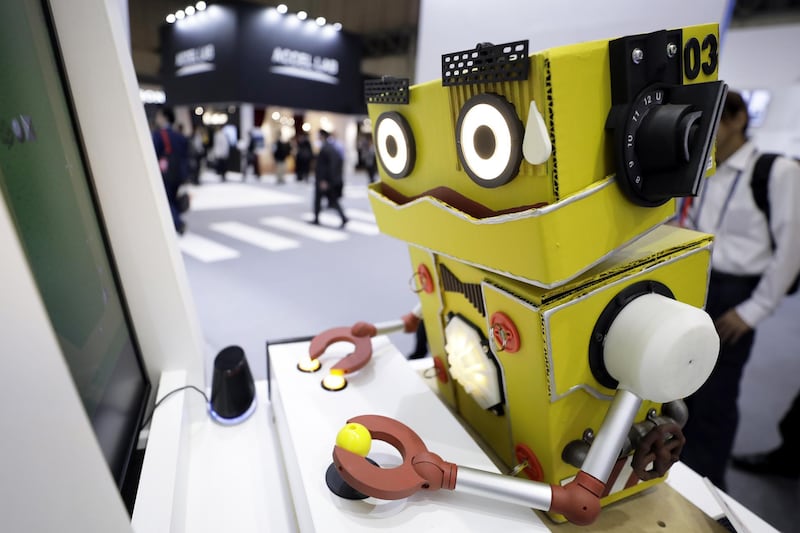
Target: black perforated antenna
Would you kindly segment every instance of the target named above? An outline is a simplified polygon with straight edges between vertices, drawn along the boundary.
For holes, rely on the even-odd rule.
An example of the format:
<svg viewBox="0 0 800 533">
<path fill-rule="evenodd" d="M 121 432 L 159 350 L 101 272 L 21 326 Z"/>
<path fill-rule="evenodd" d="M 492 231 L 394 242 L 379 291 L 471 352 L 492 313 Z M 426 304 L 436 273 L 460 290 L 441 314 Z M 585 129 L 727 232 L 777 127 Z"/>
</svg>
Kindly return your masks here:
<svg viewBox="0 0 800 533">
<path fill-rule="evenodd" d="M 442 86 L 450 86 L 511 81 L 523 81 L 528 79 L 530 67 L 528 56 L 528 40 L 523 40 L 497 45 L 490 43 L 479 43 L 476 48 L 442 55 Z"/>
<path fill-rule="evenodd" d="M 375 79 L 365 80 L 364 87 L 365 100 L 367 104 L 386 104 L 407 105 L 409 102 L 409 78 L 398 78 L 387 76 Z"/>
</svg>

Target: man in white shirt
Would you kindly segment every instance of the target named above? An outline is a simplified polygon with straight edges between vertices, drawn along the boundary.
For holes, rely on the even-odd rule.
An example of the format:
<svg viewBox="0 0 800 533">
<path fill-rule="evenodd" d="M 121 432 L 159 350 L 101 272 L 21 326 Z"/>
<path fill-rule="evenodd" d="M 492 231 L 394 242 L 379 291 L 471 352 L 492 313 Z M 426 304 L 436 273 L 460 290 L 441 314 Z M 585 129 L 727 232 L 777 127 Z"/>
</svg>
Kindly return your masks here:
<svg viewBox="0 0 800 533">
<path fill-rule="evenodd" d="M 706 384 L 686 401 L 689 408 L 689 420 L 684 430 L 687 442 L 681 457 L 684 462 L 719 487 L 725 489 L 725 473 L 738 423 L 738 399 L 740 379 L 751 350 L 756 326 L 776 309 L 800 270 L 800 167 L 791 159 L 780 157 L 773 162 L 766 184 L 770 218 L 757 206 L 751 185 L 754 166 L 759 156 L 758 150 L 746 137 L 748 117 L 746 104 L 738 93 L 728 92 L 718 131 L 716 151 L 717 173 L 705 180 L 699 195 L 694 199 L 683 223 L 688 227 L 715 235 L 712 257 L 712 270 L 706 307 L 716 326 L 721 342 L 721 349 L 716 367 Z"/>
</svg>

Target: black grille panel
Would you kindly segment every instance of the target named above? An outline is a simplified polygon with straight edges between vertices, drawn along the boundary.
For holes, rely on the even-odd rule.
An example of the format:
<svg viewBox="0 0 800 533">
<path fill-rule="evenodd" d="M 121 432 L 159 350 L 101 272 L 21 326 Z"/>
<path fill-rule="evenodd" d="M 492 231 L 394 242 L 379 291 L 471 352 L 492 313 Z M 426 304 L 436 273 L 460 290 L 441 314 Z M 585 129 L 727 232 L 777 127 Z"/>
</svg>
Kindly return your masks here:
<svg viewBox="0 0 800 533">
<path fill-rule="evenodd" d="M 409 79 L 384 76 L 378 79 L 366 80 L 364 86 L 365 99 L 367 104 L 384 104 L 407 105 L 409 102 Z"/>
<path fill-rule="evenodd" d="M 480 284 L 470 283 L 465 283 L 461 281 L 444 265 L 440 265 L 441 279 L 441 284 L 445 291 L 460 293 L 478 310 L 481 315 L 485 316 L 485 309 L 482 294 L 482 290 Z"/>
<path fill-rule="evenodd" d="M 528 55 L 528 41 L 524 40 L 497 45 L 489 43 L 480 44 L 474 49 L 451 53 L 442 55 L 442 86 L 449 86 L 512 81 L 523 81 L 528 79 L 530 66 Z"/>
</svg>

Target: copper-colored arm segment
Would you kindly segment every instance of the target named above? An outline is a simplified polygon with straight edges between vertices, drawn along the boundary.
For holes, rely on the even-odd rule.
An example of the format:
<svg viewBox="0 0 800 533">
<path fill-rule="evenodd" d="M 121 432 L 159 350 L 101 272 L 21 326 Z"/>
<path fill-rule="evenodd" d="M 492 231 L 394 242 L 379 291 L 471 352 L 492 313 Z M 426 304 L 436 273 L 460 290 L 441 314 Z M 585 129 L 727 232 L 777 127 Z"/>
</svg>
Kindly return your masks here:
<svg viewBox="0 0 800 533">
<path fill-rule="evenodd" d="M 319 334 L 312 339 L 309 348 L 309 355 L 311 359 L 315 359 L 321 356 L 331 344 L 342 341 L 350 343 L 354 345 L 354 349 L 352 353 L 342 359 L 332 368 L 343 371 L 343 373 L 348 374 L 357 371 L 368 363 L 372 355 L 372 347 L 371 338 L 367 336 L 357 336 L 352 333 L 352 327 L 339 327 L 327 330 Z"/>
<path fill-rule="evenodd" d="M 406 333 L 412 333 L 416 331 L 422 319 L 412 312 L 410 312 L 402 316 L 402 320 L 404 327 L 403 331 Z"/>
<path fill-rule="evenodd" d="M 426 480 L 428 486 L 423 486 L 424 489 L 431 490 L 436 490 L 440 489 L 453 490 L 456 484 L 457 468 L 455 464 L 444 461 L 440 456 L 431 452 L 425 452 L 413 456 L 412 463 L 415 471 Z"/>
<path fill-rule="evenodd" d="M 565 486 L 552 485 L 552 502 L 549 511 L 564 515 L 568 521 L 577 525 L 588 525 L 595 521 L 601 510 L 600 498 L 605 488 L 605 484 L 582 471 L 577 474 L 576 478 Z"/>
<path fill-rule="evenodd" d="M 440 456 L 428 451 L 424 443 L 415 432 L 403 424 L 393 419 L 377 415 L 363 415 L 349 419 L 347 423 L 358 423 L 364 425 L 369 431 L 373 439 L 386 442 L 396 448 L 403 459 L 403 463 L 398 467 L 383 469 L 372 464 L 362 457 L 337 446 L 333 449 L 333 460 L 341 476 L 350 486 L 366 495 L 389 500 L 405 498 L 421 490 L 451 489 L 455 486 L 456 476 L 456 465 L 442 460 Z"/>
<path fill-rule="evenodd" d="M 375 324 L 370 323 L 362 321 L 358 321 L 350 329 L 352 335 L 359 337 L 375 337 L 378 333 L 378 329 Z"/>
<path fill-rule="evenodd" d="M 363 457 L 335 445 L 333 452 L 333 461 L 340 475 L 349 486 L 366 495 L 387 500 L 393 500 L 405 498 L 412 495 L 422 489 L 426 482 L 413 468 L 389 468 L 383 469 L 370 463 Z"/>
</svg>

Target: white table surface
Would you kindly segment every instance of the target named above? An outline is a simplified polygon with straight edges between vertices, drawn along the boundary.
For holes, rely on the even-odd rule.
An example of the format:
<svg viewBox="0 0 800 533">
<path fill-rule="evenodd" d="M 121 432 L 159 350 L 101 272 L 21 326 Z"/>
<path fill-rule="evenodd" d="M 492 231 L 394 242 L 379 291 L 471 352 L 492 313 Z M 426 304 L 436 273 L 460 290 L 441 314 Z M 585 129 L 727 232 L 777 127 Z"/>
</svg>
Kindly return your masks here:
<svg viewBox="0 0 800 533">
<path fill-rule="evenodd" d="M 271 418 L 266 381 L 262 380 L 256 383 L 258 405 L 253 415 L 244 422 L 234 426 L 223 426 L 209 419 L 193 424 L 191 432 L 191 447 L 188 486 L 186 498 L 186 533 L 249 533 L 290 532 L 298 530 L 286 485 L 285 473 Z"/>
</svg>

